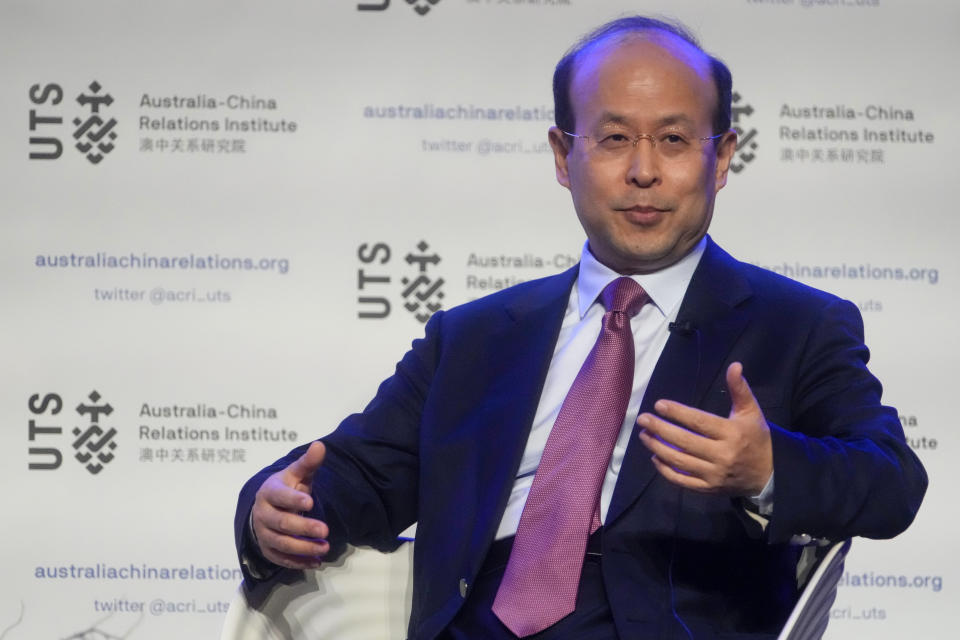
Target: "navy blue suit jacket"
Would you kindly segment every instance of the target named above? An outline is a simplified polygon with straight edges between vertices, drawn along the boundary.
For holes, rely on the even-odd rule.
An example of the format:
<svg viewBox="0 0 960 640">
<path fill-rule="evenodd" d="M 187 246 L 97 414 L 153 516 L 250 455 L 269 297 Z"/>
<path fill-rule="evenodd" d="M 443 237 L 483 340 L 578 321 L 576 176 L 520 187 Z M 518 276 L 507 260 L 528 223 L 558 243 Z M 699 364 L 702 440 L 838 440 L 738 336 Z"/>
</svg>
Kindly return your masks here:
<svg viewBox="0 0 960 640">
<path fill-rule="evenodd" d="M 766 529 L 747 516 L 741 500 L 680 490 L 658 475 L 636 436 L 628 446 L 605 524 L 603 575 L 620 638 L 687 638 L 672 614 L 671 605 L 698 638 L 754 638 L 775 636 L 797 597 L 795 571 L 799 550 L 787 543 L 795 533 L 836 540 L 859 535 L 880 538 L 896 536 L 912 521 L 926 488 L 926 474 L 906 442 L 895 410 L 880 404 L 881 385 L 868 371 L 860 314 L 853 304 L 733 259 L 710 240 L 677 315 L 686 330 L 672 332 L 652 377 L 640 411 L 650 411 L 657 398 L 669 398 L 725 416 L 731 407 L 723 376 L 728 363 L 739 360 L 772 429 L 775 478 L 774 513 Z M 519 467 L 577 267 L 559 275 L 526 283 L 435 315 L 364 412 L 348 417 L 325 441 L 328 457 L 314 479 L 315 515 L 331 525 L 331 541 L 393 549 L 396 535 L 417 521 L 410 639 L 434 639 L 462 605 L 460 582 L 472 583 L 492 541 Z M 266 477 L 303 453 L 300 447 L 250 480 L 241 493 L 236 524 L 237 547 L 249 550 L 246 524 L 256 490 Z"/>
</svg>

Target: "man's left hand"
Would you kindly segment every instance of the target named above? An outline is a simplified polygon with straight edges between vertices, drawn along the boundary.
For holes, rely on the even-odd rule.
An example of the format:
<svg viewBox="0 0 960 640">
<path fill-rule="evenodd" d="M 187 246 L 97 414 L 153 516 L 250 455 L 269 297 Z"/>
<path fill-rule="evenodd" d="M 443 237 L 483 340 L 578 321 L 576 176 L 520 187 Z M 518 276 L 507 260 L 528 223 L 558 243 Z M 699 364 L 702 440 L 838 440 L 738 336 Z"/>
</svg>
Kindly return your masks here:
<svg viewBox="0 0 960 640">
<path fill-rule="evenodd" d="M 763 490 L 773 471 L 772 447 L 769 426 L 742 372 L 742 365 L 735 361 L 726 370 L 726 385 L 733 401 L 729 417 L 725 418 L 669 400 L 659 399 L 654 407 L 659 416 L 645 412 L 637 418 L 642 429 L 638 437 L 653 454 L 652 461 L 661 475 L 674 484 L 701 492 L 743 496 L 756 496 Z"/>
</svg>

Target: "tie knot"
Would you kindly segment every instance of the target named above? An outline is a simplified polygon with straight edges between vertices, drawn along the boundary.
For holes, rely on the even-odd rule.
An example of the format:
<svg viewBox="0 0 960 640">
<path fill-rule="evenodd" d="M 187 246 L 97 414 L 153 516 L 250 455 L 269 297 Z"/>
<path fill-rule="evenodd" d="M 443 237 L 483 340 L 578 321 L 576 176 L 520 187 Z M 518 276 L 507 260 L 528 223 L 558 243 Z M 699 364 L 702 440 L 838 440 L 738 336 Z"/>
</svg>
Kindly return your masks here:
<svg viewBox="0 0 960 640">
<path fill-rule="evenodd" d="M 600 295 L 601 301 L 607 311 L 626 313 L 630 317 L 636 315 L 648 300 L 648 295 L 638 283 L 629 277 L 619 277 L 604 288 Z"/>
</svg>

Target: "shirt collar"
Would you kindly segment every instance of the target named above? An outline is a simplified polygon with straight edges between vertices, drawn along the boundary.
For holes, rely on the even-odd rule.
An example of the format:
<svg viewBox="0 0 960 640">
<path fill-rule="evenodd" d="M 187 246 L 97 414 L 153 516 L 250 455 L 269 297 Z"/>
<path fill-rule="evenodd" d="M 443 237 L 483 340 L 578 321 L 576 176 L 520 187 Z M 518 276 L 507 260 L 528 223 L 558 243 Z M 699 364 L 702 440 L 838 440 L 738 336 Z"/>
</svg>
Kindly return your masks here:
<svg viewBox="0 0 960 640">
<path fill-rule="evenodd" d="M 653 303 L 665 316 L 669 316 L 680 304 L 706 246 L 705 236 L 688 254 L 675 263 L 654 273 L 629 276 L 643 287 Z M 596 260 L 589 248 L 589 242 L 585 242 L 581 255 L 576 291 L 578 296 L 578 308 L 581 320 L 606 286 L 621 275 Z"/>
</svg>

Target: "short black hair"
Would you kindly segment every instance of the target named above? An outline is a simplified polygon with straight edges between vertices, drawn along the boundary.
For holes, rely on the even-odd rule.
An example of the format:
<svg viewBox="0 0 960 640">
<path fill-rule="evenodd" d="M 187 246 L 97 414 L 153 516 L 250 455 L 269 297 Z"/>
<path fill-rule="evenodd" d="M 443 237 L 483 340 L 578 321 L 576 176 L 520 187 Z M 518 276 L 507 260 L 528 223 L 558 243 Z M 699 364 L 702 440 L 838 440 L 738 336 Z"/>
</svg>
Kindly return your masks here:
<svg viewBox="0 0 960 640">
<path fill-rule="evenodd" d="M 713 119 L 713 134 L 723 133 L 731 128 L 732 75 L 725 63 L 704 51 L 696 37 L 683 24 L 642 16 L 630 16 L 611 21 L 599 27 L 586 35 L 565 53 L 556 66 L 553 78 L 555 120 L 557 127 L 564 131 L 571 132 L 575 131 L 575 117 L 570 96 L 570 84 L 578 57 L 585 50 L 595 44 L 615 35 L 654 31 L 658 31 L 673 35 L 693 46 L 708 59 L 717 95 L 717 102 Z"/>
</svg>

